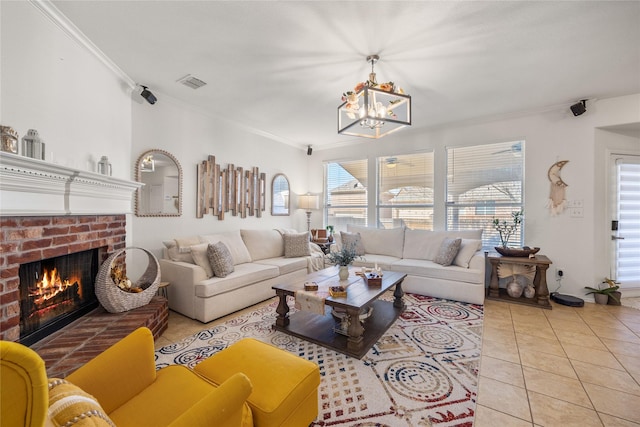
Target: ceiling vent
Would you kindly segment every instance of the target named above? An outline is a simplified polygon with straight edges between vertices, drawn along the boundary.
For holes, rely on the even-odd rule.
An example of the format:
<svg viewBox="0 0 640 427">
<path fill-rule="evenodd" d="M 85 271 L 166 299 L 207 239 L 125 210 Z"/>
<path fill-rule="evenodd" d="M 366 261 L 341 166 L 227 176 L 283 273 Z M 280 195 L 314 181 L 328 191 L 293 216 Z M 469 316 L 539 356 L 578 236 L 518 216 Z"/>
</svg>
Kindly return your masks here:
<svg viewBox="0 0 640 427">
<path fill-rule="evenodd" d="M 190 75 L 186 75 L 186 76 L 178 80 L 178 82 L 183 84 L 184 85 L 193 89 L 197 89 L 207 84 L 207 83 L 197 78 Z"/>
</svg>

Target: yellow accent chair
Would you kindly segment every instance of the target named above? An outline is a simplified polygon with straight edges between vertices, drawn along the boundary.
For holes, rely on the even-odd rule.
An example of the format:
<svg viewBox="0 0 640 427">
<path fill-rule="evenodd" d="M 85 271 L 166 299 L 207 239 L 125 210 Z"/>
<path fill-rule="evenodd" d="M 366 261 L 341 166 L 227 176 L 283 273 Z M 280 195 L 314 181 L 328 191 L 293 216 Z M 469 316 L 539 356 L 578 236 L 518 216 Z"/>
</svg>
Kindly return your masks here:
<svg viewBox="0 0 640 427">
<path fill-rule="evenodd" d="M 190 369 L 180 365 L 172 365 L 156 371 L 153 336 L 148 328 L 139 328 L 68 376 L 66 380 L 95 397 L 114 424 L 119 427 L 159 427 L 164 426 L 183 427 L 253 427 L 253 420 L 251 410 L 246 401 L 252 390 L 251 382 L 244 374 L 238 373 L 229 377 L 227 381 L 216 385 Z M 35 426 L 42 427 L 46 418 L 48 403 L 47 379 L 44 363 L 33 351 L 19 344 L 2 341 L 0 345 L 2 363 L 0 401 L 2 405 L 1 427 Z"/>
<path fill-rule="evenodd" d="M 29 348 L 17 343 L 6 341 L 0 341 L 0 427 L 42 427 L 47 416 L 48 400 L 48 385 L 44 362 L 36 352 Z"/>
</svg>

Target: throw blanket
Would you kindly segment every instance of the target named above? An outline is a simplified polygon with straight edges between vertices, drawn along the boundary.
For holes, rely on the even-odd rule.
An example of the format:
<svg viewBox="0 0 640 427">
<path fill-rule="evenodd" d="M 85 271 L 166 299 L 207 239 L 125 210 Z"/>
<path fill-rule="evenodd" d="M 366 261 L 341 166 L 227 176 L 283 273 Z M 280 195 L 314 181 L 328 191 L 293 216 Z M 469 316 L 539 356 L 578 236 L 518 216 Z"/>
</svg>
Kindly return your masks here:
<svg viewBox="0 0 640 427">
<path fill-rule="evenodd" d="M 311 291 L 307 291 L 299 290 L 295 292 L 295 308 L 300 310 L 307 311 L 317 314 L 321 315 L 325 315 L 325 299 L 317 294 L 318 293 Z"/>
</svg>

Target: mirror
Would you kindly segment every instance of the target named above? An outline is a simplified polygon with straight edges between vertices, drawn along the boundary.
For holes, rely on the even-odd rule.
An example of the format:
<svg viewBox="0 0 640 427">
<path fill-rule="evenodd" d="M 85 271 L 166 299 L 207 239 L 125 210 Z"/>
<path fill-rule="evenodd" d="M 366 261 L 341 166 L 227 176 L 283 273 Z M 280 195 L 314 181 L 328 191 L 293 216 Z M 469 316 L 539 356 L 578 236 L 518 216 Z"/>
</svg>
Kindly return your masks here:
<svg viewBox="0 0 640 427">
<path fill-rule="evenodd" d="M 284 174 L 276 174 L 273 179 L 271 196 L 272 206 L 271 212 L 272 216 L 288 216 L 290 213 L 289 206 L 290 208 L 290 201 L 289 182 L 287 178 Z"/>
<path fill-rule="evenodd" d="M 182 169 L 176 158 L 171 154 L 163 150 L 150 150 L 142 154 L 135 163 L 136 181 L 146 184 L 137 191 L 136 204 L 136 216 L 152 216 L 156 217 L 165 216 L 180 216 L 182 212 Z"/>
</svg>

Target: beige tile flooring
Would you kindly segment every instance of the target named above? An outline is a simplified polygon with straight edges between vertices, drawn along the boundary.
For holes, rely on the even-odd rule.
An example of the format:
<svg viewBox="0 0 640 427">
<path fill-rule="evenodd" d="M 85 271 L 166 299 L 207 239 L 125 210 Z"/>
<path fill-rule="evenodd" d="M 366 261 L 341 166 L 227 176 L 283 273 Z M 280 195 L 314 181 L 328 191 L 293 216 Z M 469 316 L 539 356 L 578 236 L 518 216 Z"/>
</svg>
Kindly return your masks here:
<svg viewBox="0 0 640 427">
<path fill-rule="evenodd" d="M 587 303 L 581 309 L 554 304 L 552 310 L 488 300 L 485 302 L 484 325 L 475 427 L 533 426 L 640 426 L 640 310 L 627 307 L 606 306 Z M 206 325 L 170 311 L 168 330 L 156 341 L 156 348 L 172 343 L 203 329 L 224 321 L 225 317 Z"/>
</svg>

